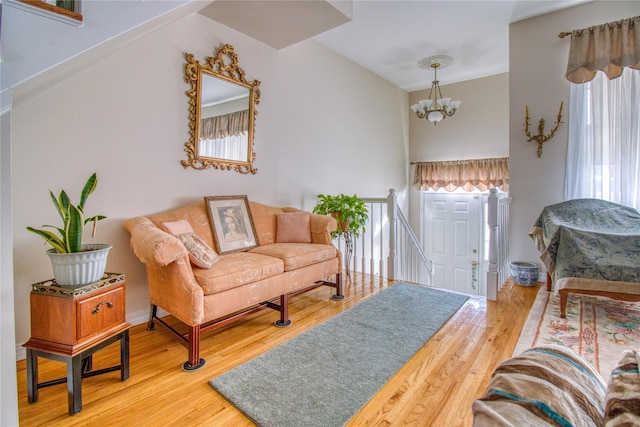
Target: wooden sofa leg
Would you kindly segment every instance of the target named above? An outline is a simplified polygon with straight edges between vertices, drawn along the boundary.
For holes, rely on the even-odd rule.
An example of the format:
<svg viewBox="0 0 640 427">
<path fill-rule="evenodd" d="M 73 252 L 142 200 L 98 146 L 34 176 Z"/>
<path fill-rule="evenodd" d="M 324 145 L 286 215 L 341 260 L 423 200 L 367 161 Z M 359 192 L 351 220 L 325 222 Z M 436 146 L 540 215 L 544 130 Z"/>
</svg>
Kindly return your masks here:
<svg viewBox="0 0 640 427">
<path fill-rule="evenodd" d="M 153 304 L 151 304 L 150 309 L 150 314 L 148 323 L 147 328 L 147 330 L 152 331 L 150 330 L 155 330 L 155 325 L 154 320 L 157 315 L 157 306 Z"/>
<path fill-rule="evenodd" d="M 280 296 L 280 309 L 279 307 L 280 315 L 280 319 L 275 321 L 274 325 L 278 327 L 285 327 L 290 326 L 292 322 L 289 318 L 288 313 L 288 294 L 284 294 Z"/>
<path fill-rule="evenodd" d="M 188 341 L 188 359 L 182 366 L 183 371 L 192 371 L 197 370 L 201 368 L 206 364 L 206 360 L 199 357 L 200 325 L 189 326 Z"/>
<path fill-rule="evenodd" d="M 344 299 L 342 284 L 342 273 L 337 273 L 336 276 L 336 294 L 332 295 L 330 299 L 336 300 L 340 300 Z"/>
</svg>

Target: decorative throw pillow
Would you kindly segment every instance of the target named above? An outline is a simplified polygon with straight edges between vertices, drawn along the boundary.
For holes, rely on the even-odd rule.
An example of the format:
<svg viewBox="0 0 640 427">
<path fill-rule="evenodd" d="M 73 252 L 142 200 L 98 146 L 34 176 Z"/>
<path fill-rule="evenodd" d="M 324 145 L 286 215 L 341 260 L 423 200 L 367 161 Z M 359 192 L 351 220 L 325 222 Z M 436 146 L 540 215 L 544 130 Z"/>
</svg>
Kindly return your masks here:
<svg viewBox="0 0 640 427">
<path fill-rule="evenodd" d="M 276 219 L 276 243 L 311 243 L 310 218 L 310 212 L 300 211 L 302 212 L 290 212 L 277 214 Z"/>
<path fill-rule="evenodd" d="M 202 268 L 210 268 L 213 264 L 219 260 L 219 256 L 213 249 L 209 247 L 205 240 L 192 232 L 190 233 L 184 233 L 176 237 L 185 245 L 185 246 L 189 252 L 189 257 L 192 264 Z"/>
<path fill-rule="evenodd" d="M 198 267 L 205 268 L 210 268 L 213 264 L 219 260 L 219 255 L 207 244 L 205 240 L 195 234 L 189 222 L 185 220 L 180 220 L 176 221 L 163 223 L 164 230 L 178 238 L 184 245 L 189 253 L 189 258 L 192 264 Z"/>
<path fill-rule="evenodd" d="M 182 234 L 187 233 L 193 233 L 194 231 L 190 223 L 186 220 L 176 220 L 178 221 L 166 222 L 162 224 L 165 231 L 170 234 L 177 237 Z"/>
</svg>

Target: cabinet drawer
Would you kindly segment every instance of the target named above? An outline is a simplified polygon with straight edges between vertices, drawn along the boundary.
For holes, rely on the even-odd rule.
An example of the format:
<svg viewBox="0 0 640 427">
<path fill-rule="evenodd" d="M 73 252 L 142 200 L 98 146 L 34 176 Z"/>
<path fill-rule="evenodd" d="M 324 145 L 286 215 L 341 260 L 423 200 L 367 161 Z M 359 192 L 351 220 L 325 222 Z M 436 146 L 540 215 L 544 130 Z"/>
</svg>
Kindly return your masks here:
<svg viewBox="0 0 640 427">
<path fill-rule="evenodd" d="M 120 286 L 106 292 L 78 301 L 77 316 L 77 340 L 79 341 L 91 335 L 96 334 L 111 327 L 124 323 L 125 319 L 125 296 L 124 287 Z"/>
</svg>

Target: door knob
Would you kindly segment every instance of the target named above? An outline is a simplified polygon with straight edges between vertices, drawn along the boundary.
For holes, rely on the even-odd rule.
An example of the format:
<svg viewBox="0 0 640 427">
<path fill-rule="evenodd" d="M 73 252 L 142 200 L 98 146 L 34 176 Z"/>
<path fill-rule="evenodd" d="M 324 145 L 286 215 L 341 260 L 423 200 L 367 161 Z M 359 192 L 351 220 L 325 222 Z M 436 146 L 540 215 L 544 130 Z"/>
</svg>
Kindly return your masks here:
<svg viewBox="0 0 640 427">
<path fill-rule="evenodd" d="M 476 261 L 472 261 L 471 264 L 473 266 L 477 266 L 477 262 Z"/>
</svg>

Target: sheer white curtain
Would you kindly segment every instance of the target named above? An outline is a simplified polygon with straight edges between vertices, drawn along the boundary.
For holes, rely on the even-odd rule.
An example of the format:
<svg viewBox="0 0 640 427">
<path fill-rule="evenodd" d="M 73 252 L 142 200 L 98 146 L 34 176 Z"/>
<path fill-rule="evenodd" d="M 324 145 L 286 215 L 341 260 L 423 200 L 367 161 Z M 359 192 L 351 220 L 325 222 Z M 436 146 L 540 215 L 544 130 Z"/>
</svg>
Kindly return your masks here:
<svg viewBox="0 0 640 427">
<path fill-rule="evenodd" d="M 240 161 L 248 161 L 248 137 L 246 132 L 238 135 L 232 135 L 221 138 L 205 139 L 199 139 L 198 153 L 200 156 L 217 158 Z"/>
<path fill-rule="evenodd" d="M 565 199 L 582 198 L 597 198 L 607 200 L 640 209 L 640 71 L 626 67 L 620 77 L 609 80 L 603 72 L 598 72 L 593 80 L 582 84 L 571 84 L 569 123 L 569 135 L 565 187 Z"/>
</svg>

